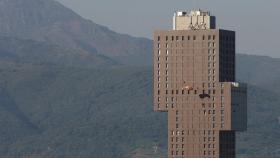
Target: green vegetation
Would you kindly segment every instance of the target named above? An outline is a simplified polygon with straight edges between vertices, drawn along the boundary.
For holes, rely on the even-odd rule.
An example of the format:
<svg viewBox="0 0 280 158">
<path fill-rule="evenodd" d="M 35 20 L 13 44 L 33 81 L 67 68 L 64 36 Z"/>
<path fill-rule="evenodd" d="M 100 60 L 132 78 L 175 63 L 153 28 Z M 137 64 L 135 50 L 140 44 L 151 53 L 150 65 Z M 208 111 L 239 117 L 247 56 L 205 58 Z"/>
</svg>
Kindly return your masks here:
<svg viewBox="0 0 280 158">
<path fill-rule="evenodd" d="M 165 113 L 155 113 L 152 109 L 152 72 L 150 67 L 123 67 L 103 69 L 58 66 L 45 64 L 29 64 L 1 63 L 0 76 L 1 85 L 0 102 L 0 124 L 2 128 L 0 128 L 0 151 L 3 158 L 12 158 L 16 157 L 25 158 L 36 157 L 69 158 L 74 157 L 87 158 L 91 157 L 106 158 L 121 158 L 130 157 L 134 158 L 155 157 L 164 157 L 166 150 L 167 121 Z M 249 121 L 248 132 L 239 134 L 237 142 L 239 157 L 254 158 L 268 157 L 273 158 L 279 157 L 280 140 L 279 136 L 280 126 L 278 120 L 280 114 L 279 101 L 279 94 L 274 93 L 262 87 L 249 86 Z M 159 147 L 157 153 L 153 152 L 155 144 Z"/>
</svg>

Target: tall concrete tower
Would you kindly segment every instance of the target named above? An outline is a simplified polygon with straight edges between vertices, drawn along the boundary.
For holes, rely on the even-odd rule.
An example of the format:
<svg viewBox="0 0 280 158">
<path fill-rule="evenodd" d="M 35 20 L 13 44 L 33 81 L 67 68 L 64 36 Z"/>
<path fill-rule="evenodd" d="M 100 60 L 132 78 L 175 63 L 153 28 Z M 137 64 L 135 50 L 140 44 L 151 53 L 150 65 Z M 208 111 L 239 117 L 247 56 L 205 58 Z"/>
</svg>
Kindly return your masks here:
<svg viewBox="0 0 280 158">
<path fill-rule="evenodd" d="M 160 112 L 168 112 L 168 158 L 235 158 L 235 135 L 236 131 L 245 131 L 247 127 L 247 88 L 246 84 L 235 82 L 235 32 L 226 30 L 216 29 L 215 17 L 208 12 L 198 10 L 189 12 L 178 11 L 174 14 L 173 21 L 173 30 L 155 31 L 154 36 L 154 110 Z"/>
</svg>

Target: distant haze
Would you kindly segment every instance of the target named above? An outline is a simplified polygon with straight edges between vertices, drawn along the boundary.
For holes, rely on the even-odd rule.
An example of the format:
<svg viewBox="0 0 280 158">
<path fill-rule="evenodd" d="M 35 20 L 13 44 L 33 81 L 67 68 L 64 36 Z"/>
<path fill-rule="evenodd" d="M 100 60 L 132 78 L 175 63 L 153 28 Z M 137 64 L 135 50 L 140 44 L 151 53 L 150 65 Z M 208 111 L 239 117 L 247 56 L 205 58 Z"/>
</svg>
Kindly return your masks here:
<svg viewBox="0 0 280 158">
<path fill-rule="evenodd" d="M 280 12 L 280 0 L 206 0 L 141 0 L 92 0 L 58 0 L 59 2 L 72 9 L 82 16 L 100 24 L 107 26 L 111 29 L 118 32 L 140 37 L 152 38 L 153 31 L 157 29 L 171 29 L 173 12 L 177 10 L 190 10 L 194 8 L 200 8 L 210 10 L 212 14 L 217 17 L 217 23 L 220 28 L 233 30 L 237 31 L 237 52 L 250 54 L 265 55 L 275 57 L 280 57 L 280 39 L 280 22 L 279 18 Z"/>
</svg>

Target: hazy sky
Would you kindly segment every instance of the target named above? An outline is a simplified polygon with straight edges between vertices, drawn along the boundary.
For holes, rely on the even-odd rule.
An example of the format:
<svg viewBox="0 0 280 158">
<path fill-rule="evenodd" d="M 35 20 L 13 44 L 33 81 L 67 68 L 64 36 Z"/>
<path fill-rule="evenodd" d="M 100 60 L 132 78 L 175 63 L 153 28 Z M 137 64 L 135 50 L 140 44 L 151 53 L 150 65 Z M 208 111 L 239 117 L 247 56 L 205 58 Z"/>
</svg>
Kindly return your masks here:
<svg viewBox="0 0 280 158">
<path fill-rule="evenodd" d="M 237 52 L 240 53 L 264 55 L 275 57 L 280 57 L 280 0 L 57 0 L 75 11 L 83 17 L 90 19 L 96 23 L 104 25 L 115 31 L 139 37 L 146 37 L 151 38 L 154 30 L 159 29 L 168 29 L 172 28 L 172 17 L 175 10 L 189 10 L 194 8 L 198 8 L 210 10 L 212 14 L 216 16 L 217 20 L 217 24 L 220 28 L 233 30 L 237 31 Z"/>
</svg>

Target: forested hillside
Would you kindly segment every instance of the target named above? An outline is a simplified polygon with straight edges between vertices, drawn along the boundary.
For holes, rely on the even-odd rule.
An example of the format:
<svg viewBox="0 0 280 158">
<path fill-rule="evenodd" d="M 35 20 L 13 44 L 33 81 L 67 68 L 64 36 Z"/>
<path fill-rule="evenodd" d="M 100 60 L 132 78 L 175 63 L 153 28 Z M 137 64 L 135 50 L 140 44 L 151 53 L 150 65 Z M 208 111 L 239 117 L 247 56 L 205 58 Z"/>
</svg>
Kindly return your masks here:
<svg viewBox="0 0 280 158">
<path fill-rule="evenodd" d="M 164 157 L 166 148 L 166 114 L 152 112 L 152 72 L 150 67 L 137 68 L 133 67 L 121 67 L 102 70 L 98 69 L 63 67 L 51 65 L 29 65 L 9 64 L 5 63 L 0 70 L 1 91 L 0 95 L 1 125 L 0 133 L 1 137 L 1 155 L 8 158 L 13 157 L 29 158 L 51 157 L 55 158 L 65 157 L 69 158 L 79 157 L 83 158 L 93 157 L 106 158 L 113 157 L 118 158 L 132 157 L 136 158 L 149 157 Z M 279 157 L 278 152 L 280 145 L 278 116 L 280 116 L 279 95 L 261 87 L 249 86 L 249 121 L 248 132 L 240 134 L 237 140 L 239 157 L 260 158 L 269 155 L 270 158 Z M 159 147 L 158 153 L 154 153 L 154 145 Z"/>
</svg>

